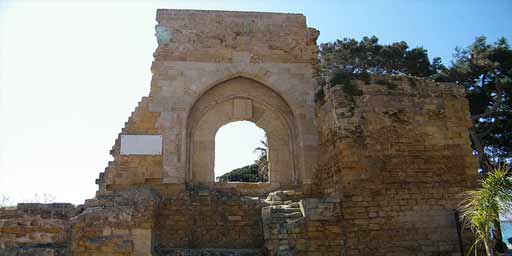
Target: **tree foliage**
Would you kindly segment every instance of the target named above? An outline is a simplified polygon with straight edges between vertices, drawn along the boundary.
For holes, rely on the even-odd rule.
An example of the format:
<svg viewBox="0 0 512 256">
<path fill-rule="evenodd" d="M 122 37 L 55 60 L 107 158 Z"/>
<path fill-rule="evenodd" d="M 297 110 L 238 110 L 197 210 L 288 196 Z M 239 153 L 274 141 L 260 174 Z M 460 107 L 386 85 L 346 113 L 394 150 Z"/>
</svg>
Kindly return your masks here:
<svg viewBox="0 0 512 256">
<path fill-rule="evenodd" d="M 269 180 L 268 175 L 269 171 L 268 158 L 267 159 L 268 149 L 267 144 L 264 140 L 260 141 L 262 145 L 259 147 L 255 148 L 254 152 L 257 152 L 259 155 L 257 159 L 254 164 L 235 169 L 216 178 L 218 181 L 231 182 L 266 182 Z"/>
<path fill-rule="evenodd" d="M 473 125 L 470 130 L 472 145 L 479 158 L 481 167 L 485 170 L 502 162 L 509 162 L 512 158 L 512 116 L 512 51 L 506 40 L 502 38 L 493 44 L 488 44 L 485 37 L 478 37 L 472 45 L 467 48 L 456 48 L 451 67 L 444 66 L 440 57 L 436 57 L 430 62 L 427 50 L 421 47 L 409 48 L 408 44 L 402 41 L 385 45 L 380 43 L 377 37 L 364 37 L 359 41 L 347 38 L 330 43 L 320 44 L 320 58 L 322 66 L 322 72 L 321 76 L 327 82 L 321 82 L 322 86 L 342 84 L 344 89 L 350 85 L 350 79 L 356 79 L 370 81 L 369 74 L 389 75 L 406 75 L 429 78 L 440 82 L 454 82 L 464 86 L 470 105 L 471 118 Z M 321 89 L 316 95 L 325 95 Z"/>
<path fill-rule="evenodd" d="M 470 130 L 473 147 L 478 153 L 482 167 L 486 168 L 501 162 L 510 161 L 512 149 L 512 51 L 504 37 L 493 44 L 488 44 L 485 37 L 478 37 L 472 45 L 465 49 L 457 48 L 451 68 L 439 72 L 438 79 L 459 83 L 465 87 L 470 106 L 471 118 L 474 124 Z"/>
<path fill-rule="evenodd" d="M 363 73 L 365 72 L 377 74 L 404 74 L 416 76 L 431 76 L 434 72 L 431 68 L 431 64 L 429 60 L 427 50 L 421 47 L 409 49 L 407 42 L 397 42 L 387 45 L 380 45 L 376 36 L 371 37 L 365 37 L 360 41 L 347 38 L 330 43 L 320 44 L 321 54 L 321 59 L 324 71 L 338 73 Z"/>
<path fill-rule="evenodd" d="M 262 145 L 261 147 L 257 147 L 254 151 L 259 153 L 258 159 L 254 162 L 258 167 L 258 173 L 260 180 L 260 181 L 264 182 L 268 181 L 269 166 L 268 161 L 268 147 L 266 141 L 261 140 L 260 142 Z"/>
<path fill-rule="evenodd" d="M 239 168 L 235 169 L 218 177 L 217 178 L 218 181 L 241 182 L 260 182 L 260 179 L 258 173 L 258 165 L 256 164 L 251 164 L 253 165 L 249 165 Z"/>
</svg>

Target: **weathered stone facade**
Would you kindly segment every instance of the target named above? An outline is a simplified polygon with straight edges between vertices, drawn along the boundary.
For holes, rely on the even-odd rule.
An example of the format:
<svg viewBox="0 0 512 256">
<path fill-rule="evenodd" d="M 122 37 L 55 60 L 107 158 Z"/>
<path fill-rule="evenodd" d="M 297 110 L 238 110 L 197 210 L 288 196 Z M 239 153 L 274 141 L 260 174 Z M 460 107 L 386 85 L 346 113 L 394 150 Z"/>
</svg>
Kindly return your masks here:
<svg viewBox="0 0 512 256">
<path fill-rule="evenodd" d="M 357 81 L 358 92 L 348 91 L 340 85 L 326 91 L 325 104 L 318 106 L 318 120 L 322 148 L 315 188 L 319 193 L 341 199 L 342 225 L 346 242 L 345 247 L 346 255 L 449 255 L 459 251 L 458 241 L 453 210 L 457 208 L 461 193 L 476 186 L 477 165 L 471 153 L 467 129 L 470 125 L 468 105 L 464 96 L 463 88 L 450 84 L 436 84 L 429 81 L 403 77 L 385 78 L 374 77 L 371 82 Z"/>
<path fill-rule="evenodd" d="M 65 204 L 47 205 L 20 205 L 16 208 L 0 210 L 0 255 L 265 255 L 458 255 L 459 247 L 453 212 L 457 205 L 460 193 L 476 186 L 476 161 L 472 156 L 468 137 L 469 113 L 463 90 L 455 85 L 404 77 L 374 77 L 369 81 L 352 81 L 352 86 L 338 85 L 327 88 L 315 99 L 317 68 L 317 30 L 306 27 L 305 16 L 296 14 L 178 10 L 157 10 L 157 35 L 159 44 L 152 67 L 153 76 L 149 96 L 143 97 L 123 129 L 111 151 L 113 158 L 97 181 L 99 187 L 96 197 L 77 207 Z M 239 120 L 251 121 L 265 130 L 268 138 L 270 174 L 267 183 L 244 183 L 214 182 L 213 173 L 215 134 L 222 125 Z M 130 135 L 136 145 L 122 141 Z"/>
<path fill-rule="evenodd" d="M 68 232 L 70 225 L 70 218 L 79 214 L 81 210 L 80 206 L 76 208 L 71 204 L 51 204 L 47 205 L 41 204 L 18 204 L 17 208 L 0 208 L 0 255 L 65 255 L 68 239 Z"/>
<path fill-rule="evenodd" d="M 271 150 L 273 165 L 270 184 L 261 185 L 257 190 L 270 190 L 293 184 L 312 183 L 311 170 L 315 169 L 318 149 L 318 135 L 315 125 L 313 91 L 317 50 L 316 41 L 318 31 L 306 27 L 306 21 L 303 15 L 291 14 L 165 10 L 157 10 L 158 27 L 163 28 L 170 34 L 170 40 L 157 48 L 152 68 L 153 76 L 150 95 L 142 100 L 130 118 L 121 134 L 159 134 L 163 136 L 163 149 L 165 153 L 161 156 L 120 156 L 121 141 L 117 141 L 112 151 L 114 159 L 99 180 L 101 193 L 117 188 L 140 184 L 180 184 L 187 182 L 213 183 L 213 143 L 212 136 L 221 125 L 238 120 L 250 120 L 266 130 Z M 223 101 L 211 109 L 211 103 Z"/>
</svg>

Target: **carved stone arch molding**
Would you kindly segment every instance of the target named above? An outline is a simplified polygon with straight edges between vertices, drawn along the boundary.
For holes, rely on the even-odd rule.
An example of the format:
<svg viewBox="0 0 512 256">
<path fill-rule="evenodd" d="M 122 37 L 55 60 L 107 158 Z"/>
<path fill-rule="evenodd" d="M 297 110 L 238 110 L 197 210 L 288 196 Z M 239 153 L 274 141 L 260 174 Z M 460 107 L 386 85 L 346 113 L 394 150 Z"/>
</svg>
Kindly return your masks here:
<svg viewBox="0 0 512 256">
<path fill-rule="evenodd" d="M 265 85 L 252 79 L 241 77 L 235 77 L 217 84 L 201 95 L 190 110 L 187 123 L 187 166 L 186 181 L 193 183 L 214 183 L 215 135 L 219 128 L 231 122 L 244 120 L 253 122 L 266 132 L 269 151 L 269 184 L 260 184 L 264 186 L 280 187 L 300 183 L 299 158 L 302 155 L 297 153 L 297 145 L 298 131 L 296 122 L 293 112 L 290 107 L 279 94 Z"/>
</svg>

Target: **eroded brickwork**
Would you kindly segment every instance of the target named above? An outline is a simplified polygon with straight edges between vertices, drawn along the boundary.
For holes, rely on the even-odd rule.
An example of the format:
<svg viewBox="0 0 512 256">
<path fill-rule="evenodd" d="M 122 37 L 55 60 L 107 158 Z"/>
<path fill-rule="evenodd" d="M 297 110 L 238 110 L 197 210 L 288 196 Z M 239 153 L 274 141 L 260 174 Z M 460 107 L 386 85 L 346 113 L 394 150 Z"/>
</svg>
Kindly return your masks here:
<svg viewBox="0 0 512 256">
<path fill-rule="evenodd" d="M 137 255 L 150 255 L 153 250 L 153 230 L 156 223 L 156 217 L 157 211 L 160 201 L 158 194 L 154 191 L 149 189 L 140 189 L 132 188 L 128 190 L 120 190 L 105 196 L 100 196 L 87 202 L 83 213 L 75 217 L 71 221 L 71 226 L 68 232 L 70 234 L 68 247 L 71 255 L 81 256 L 104 255 L 120 256 Z"/>
<path fill-rule="evenodd" d="M 345 232 L 347 255 L 451 255 L 459 250 L 453 210 L 459 205 L 461 193 L 476 186 L 477 164 L 472 156 L 468 136 L 469 119 L 467 102 L 462 88 L 452 84 L 437 84 L 433 82 L 404 77 L 386 78 L 384 85 L 377 83 L 384 78 L 375 77 L 369 84 L 357 80 L 358 89 L 362 90 L 362 96 L 357 92 L 344 90 L 343 84 L 327 90 L 326 102 L 318 107 L 322 149 L 316 189 L 323 194 L 340 198 L 343 220 L 341 224 Z"/>
<path fill-rule="evenodd" d="M 477 164 L 472 155 L 468 136 L 469 116 L 463 89 L 453 84 L 439 84 L 409 77 L 374 77 L 369 81 L 351 81 L 328 88 L 315 101 L 318 30 L 307 28 L 305 16 L 297 14 L 179 10 L 158 10 L 157 15 L 157 38 L 159 43 L 152 66 L 153 77 L 149 96 L 143 97 L 122 130 L 111 151 L 113 158 L 97 181 L 99 188 L 96 197 L 77 207 L 65 204 L 49 205 L 20 205 L 16 208 L 0 209 L 0 255 L 76 255 L 81 256 L 104 255 L 124 256 L 265 255 L 456 255 L 459 251 L 453 211 L 460 199 L 460 193 L 475 187 Z M 267 131 L 269 147 L 270 183 L 240 183 L 214 182 L 213 176 L 215 132 L 223 125 L 238 120 L 252 121 Z M 131 136 L 158 137 L 157 153 L 129 154 L 122 150 L 122 137 Z M 144 149 L 144 139 L 135 146 Z"/>
<path fill-rule="evenodd" d="M 341 215 L 338 199 L 326 197 L 322 198 L 309 198 L 301 192 L 297 191 L 278 191 L 269 194 L 265 201 L 271 205 L 263 208 L 262 212 L 265 240 L 265 248 L 267 255 L 344 255 L 344 250 L 343 232 L 340 225 Z"/>
<path fill-rule="evenodd" d="M 169 251 L 174 251 L 178 248 L 188 248 L 192 249 L 205 248 L 220 249 L 224 248 L 261 250 L 263 243 L 263 236 L 260 210 L 263 206 L 262 200 L 258 198 L 243 196 L 238 192 L 217 190 L 205 187 L 190 187 L 184 188 L 168 193 L 162 202 L 157 218 L 156 237 L 158 250 L 162 252 Z"/>
<path fill-rule="evenodd" d="M 160 26 L 166 27 L 170 33 L 170 41 L 158 48 L 154 55 L 156 60 L 172 60 L 176 61 L 229 63 L 233 61 L 238 62 L 249 57 L 252 63 L 308 63 L 316 62 L 317 55 L 316 39 L 319 35 L 318 30 L 306 27 L 306 17 L 300 14 L 286 14 L 251 12 L 236 12 L 192 10 L 187 11 L 179 10 L 159 10 L 156 15 Z"/>
<path fill-rule="evenodd" d="M 162 156 L 128 155 L 121 155 L 120 152 L 121 143 L 120 139 L 122 134 L 145 134 L 150 135 L 159 134 L 156 123 L 161 113 L 149 111 L 149 97 L 143 97 L 125 124 L 125 128 L 122 129 L 122 133 L 117 138 L 113 147 L 110 152 L 115 160 L 109 162 L 105 172 L 101 174 L 97 182 L 99 186 L 99 194 L 106 194 L 110 189 L 106 185 L 122 188 L 128 187 L 126 185 L 159 183 L 163 175 L 163 171 Z"/>
<path fill-rule="evenodd" d="M 65 255 L 69 237 L 68 232 L 70 224 L 70 218 L 80 213 L 82 209 L 71 204 L 48 204 L 26 203 L 20 204 L 16 207 L 6 208 L 0 208 L 0 255 L 4 256 L 27 255 L 38 255 L 42 256 L 59 255 Z M 42 249 L 41 245 L 47 245 Z"/>
</svg>

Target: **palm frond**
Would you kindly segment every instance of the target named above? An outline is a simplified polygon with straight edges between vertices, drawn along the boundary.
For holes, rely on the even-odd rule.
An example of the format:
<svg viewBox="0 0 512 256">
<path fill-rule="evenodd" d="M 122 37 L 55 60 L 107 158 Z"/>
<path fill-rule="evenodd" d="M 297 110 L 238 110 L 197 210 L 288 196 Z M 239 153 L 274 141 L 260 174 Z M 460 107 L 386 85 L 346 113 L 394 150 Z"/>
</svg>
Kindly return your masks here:
<svg viewBox="0 0 512 256">
<path fill-rule="evenodd" d="M 505 213 L 512 205 L 512 178 L 508 174 L 509 168 L 504 165 L 497 167 L 486 175 L 486 176 L 481 182 L 481 187 L 472 191 L 468 191 L 463 194 L 463 199 L 459 207 L 460 216 L 463 223 L 471 228 L 475 235 L 475 243 L 483 243 L 487 249 L 492 247 L 489 243 L 492 241 L 491 232 L 495 224 L 499 219 L 500 214 Z"/>
</svg>

